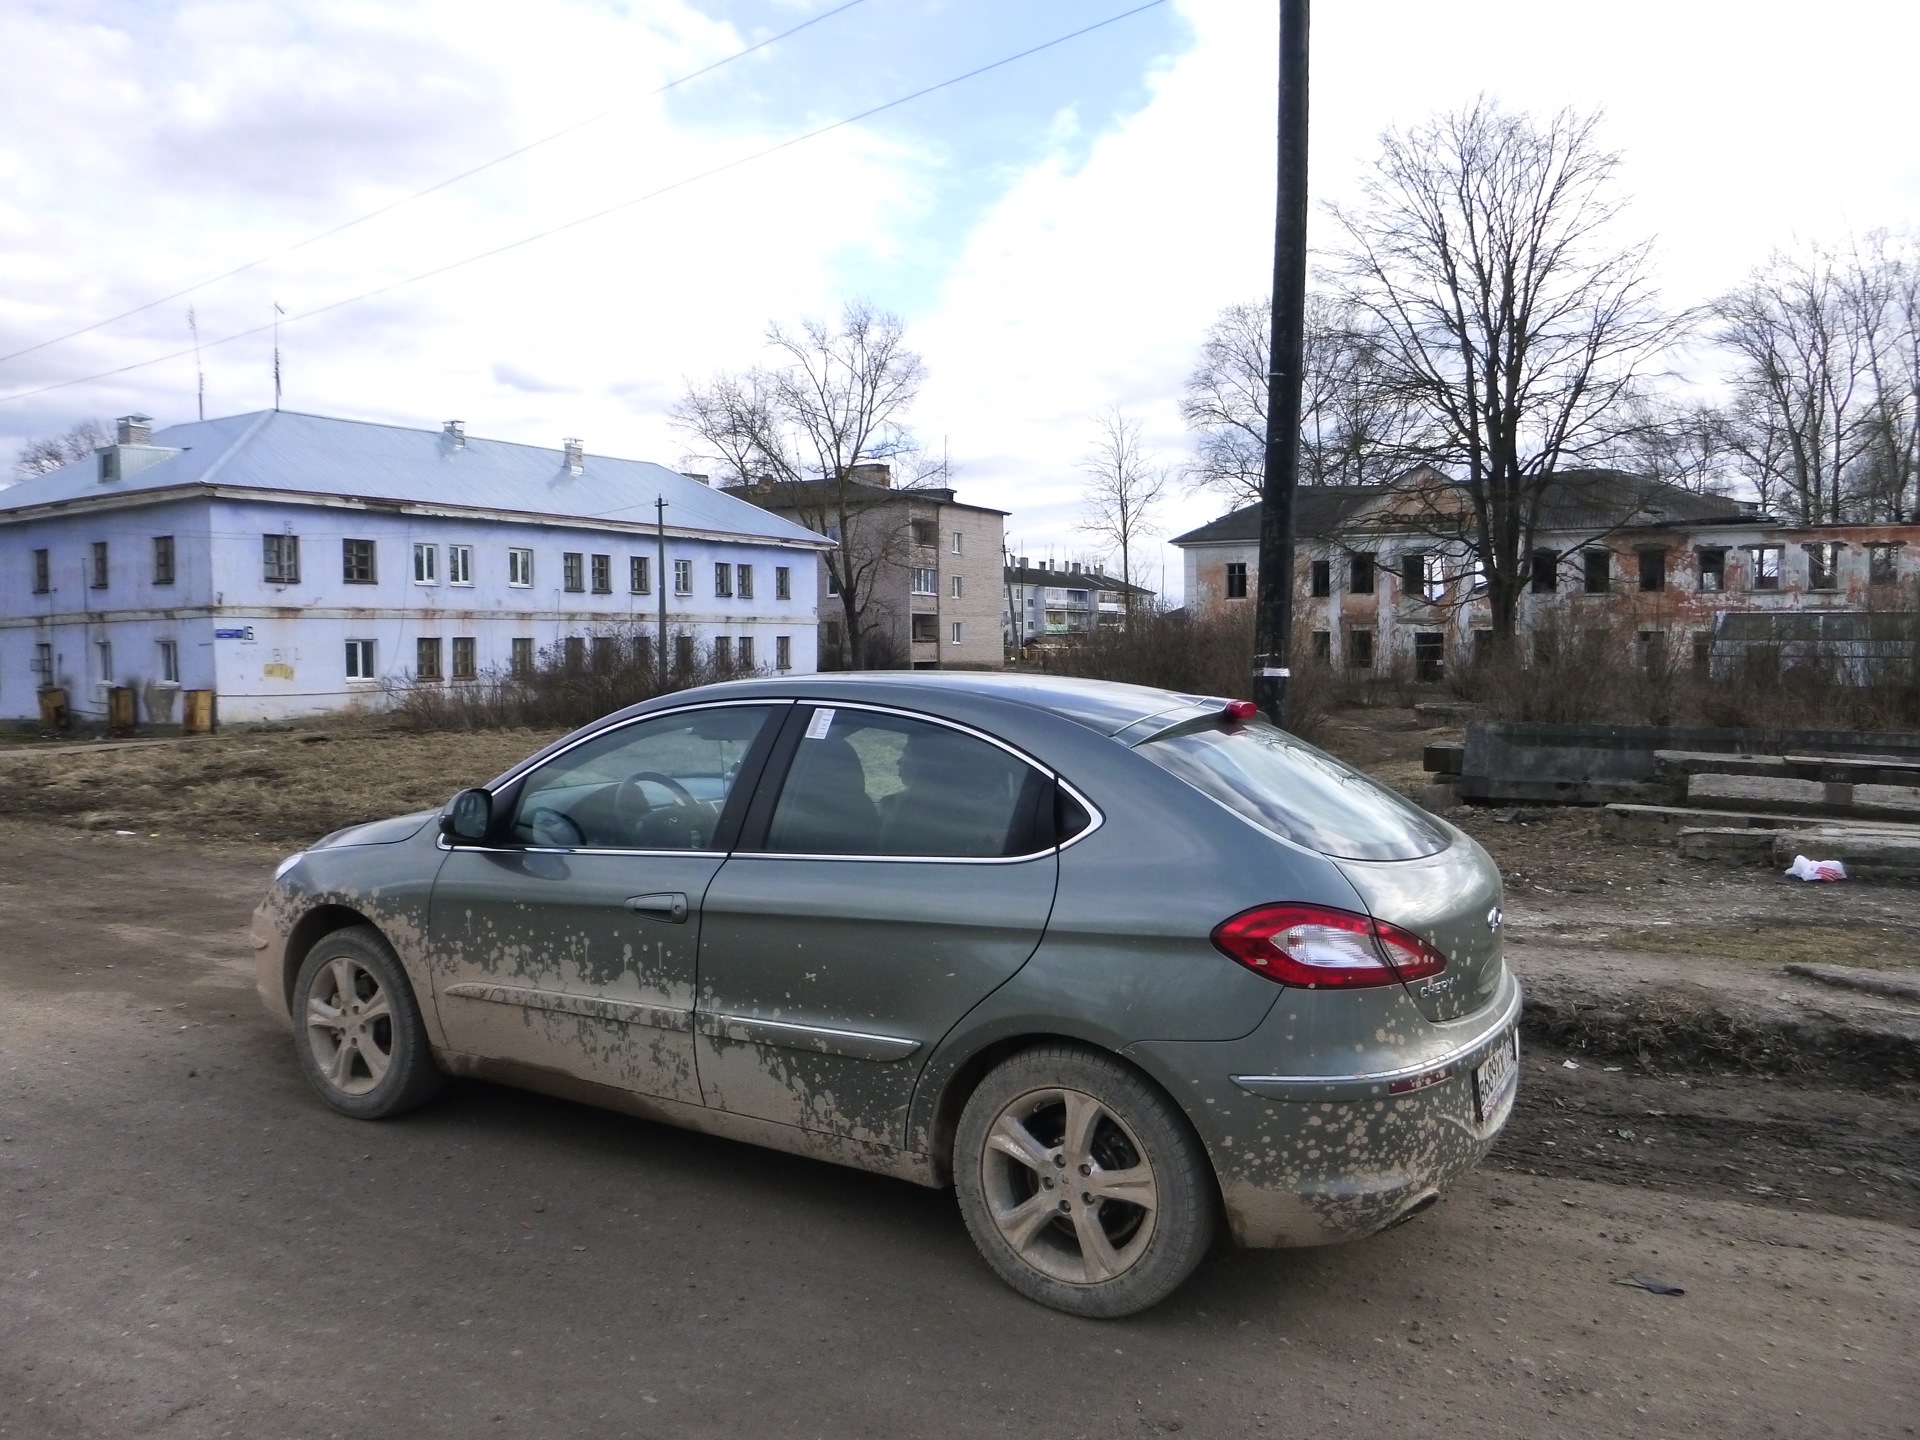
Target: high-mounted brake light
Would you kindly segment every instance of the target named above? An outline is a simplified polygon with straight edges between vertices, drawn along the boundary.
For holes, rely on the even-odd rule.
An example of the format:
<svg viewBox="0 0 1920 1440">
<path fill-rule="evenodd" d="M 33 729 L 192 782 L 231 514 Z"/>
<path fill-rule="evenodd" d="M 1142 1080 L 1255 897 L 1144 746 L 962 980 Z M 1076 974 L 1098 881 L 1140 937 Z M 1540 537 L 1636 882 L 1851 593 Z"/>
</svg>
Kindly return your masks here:
<svg viewBox="0 0 1920 1440">
<path fill-rule="evenodd" d="M 1355 988 L 1384 985 L 1434 975 L 1445 969 L 1446 957 L 1413 933 L 1354 913 L 1312 905 L 1280 904 L 1258 907 L 1231 918 L 1216 928 L 1211 938 L 1216 947 L 1238 963 L 1277 982 L 1309 988 Z"/>
<path fill-rule="evenodd" d="M 1229 700 L 1222 709 L 1223 717 L 1229 720 L 1243 721 L 1254 718 L 1258 713 L 1258 707 L 1252 700 Z"/>
</svg>

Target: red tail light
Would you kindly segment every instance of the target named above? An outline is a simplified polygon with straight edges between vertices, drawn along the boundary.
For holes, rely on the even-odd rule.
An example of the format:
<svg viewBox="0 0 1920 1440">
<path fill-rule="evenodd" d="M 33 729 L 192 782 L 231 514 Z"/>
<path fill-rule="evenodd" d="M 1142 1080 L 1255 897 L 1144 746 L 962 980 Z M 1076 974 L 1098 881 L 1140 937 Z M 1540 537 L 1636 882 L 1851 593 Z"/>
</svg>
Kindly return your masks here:
<svg viewBox="0 0 1920 1440">
<path fill-rule="evenodd" d="M 1351 912 L 1310 905 L 1278 904 L 1253 908 L 1222 923 L 1211 935 L 1216 947 L 1242 965 L 1277 982 L 1309 988 L 1352 988 L 1383 985 L 1435 975 L 1445 969 L 1446 957 L 1413 933 Z"/>
</svg>

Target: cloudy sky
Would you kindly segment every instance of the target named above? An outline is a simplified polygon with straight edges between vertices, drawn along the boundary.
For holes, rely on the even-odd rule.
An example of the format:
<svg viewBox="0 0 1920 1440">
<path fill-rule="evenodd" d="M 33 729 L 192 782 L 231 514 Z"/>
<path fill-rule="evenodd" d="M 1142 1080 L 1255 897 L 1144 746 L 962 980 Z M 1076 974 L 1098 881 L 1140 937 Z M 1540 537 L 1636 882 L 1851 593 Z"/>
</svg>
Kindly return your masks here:
<svg viewBox="0 0 1920 1440">
<path fill-rule="evenodd" d="M 762 331 L 864 296 L 901 313 L 931 375 L 914 420 L 931 449 L 947 448 L 962 497 L 1013 511 L 1008 533 L 1027 554 L 1086 554 L 1073 522 L 1093 413 L 1112 403 L 1134 410 L 1170 461 L 1185 443 L 1175 406 L 1198 339 L 1220 306 L 1263 294 L 1271 258 L 1275 6 L 1266 0 L 1169 0 L 1072 41 L 867 120 L 695 180 L 796 136 L 1132 8 L 1139 0 L 863 0 L 834 15 L 842 0 L 200 0 L 13 0 L 0 11 L 0 356 L 0 455 L 77 419 L 143 410 L 168 423 L 194 414 L 194 364 L 188 348 L 187 305 L 201 320 L 209 415 L 272 404 L 270 334 L 212 343 L 265 324 L 280 303 L 288 408 L 427 427 L 459 415 L 473 433 L 676 462 L 688 448 L 664 413 L 689 380 L 764 360 Z M 1911 142 L 1909 65 L 1920 48 L 1920 7 L 1909 0 L 1832 0 L 1815 10 L 1755 0 L 1621 0 L 1601 9 L 1516 0 L 1367 0 L 1316 9 L 1312 175 L 1320 199 L 1351 198 L 1382 133 L 1489 92 L 1514 109 L 1601 108 L 1632 204 L 1625 238 L 1656 235 L 1660 284 L 1672 304 L 1694 304 L 1736 281 L 1773 248 L 1920 221 L 1920 151 Z M 607 110 L 571 134 L 330 238 L 299 242 Z M 813 27 L 663 94 L 648 92 L 815 15 Z M 253 261 L 244 273 L 55 344 L 42 343 Z M 425 273 L 638 198 L 600 219 L 422 280 Z M 1169 533 L 1215 513 L 1206 497 L 1181 497 L 1162 517 Z"/>
</svg>

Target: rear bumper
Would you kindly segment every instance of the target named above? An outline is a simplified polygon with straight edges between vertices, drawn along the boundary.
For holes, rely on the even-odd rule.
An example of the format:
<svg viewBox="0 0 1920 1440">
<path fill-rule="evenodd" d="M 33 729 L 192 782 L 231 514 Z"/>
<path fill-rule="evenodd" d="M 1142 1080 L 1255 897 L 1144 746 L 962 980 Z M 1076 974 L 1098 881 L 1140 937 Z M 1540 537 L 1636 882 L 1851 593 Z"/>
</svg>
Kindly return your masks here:
<svg viewBox="0 0 1920 1440">
<path fill-rule="evenodd" d="M 1419 1208 L 1484 1156 L 1510 1114 L 1517 1083 L 1485 1119 L 1477 1113 L 1473 1071 L 1505 1044 L 1515 1043 L 1521 1004 L 1520 987 L 1508 972 L 1490 1004 L 1472 1017 L 1440 1026 L 1420 1020 L 1401 1031 L 1393 1063 L 1337 1074 L 1324 1053 L 1311 1065 L 1245 1064 L 1288 1052 L 1291 1035 L 1271 1035 L 1272 1021 L 1247 1039 L 1218 1046 L 1148 1042 L 1130 1049 L 1184 1105 L 1214 1163 L 1231 1232 L 1240 1245 L 1257 1248 L 1321 1245 L 1357 1238 L 1386 1228 Z"/>
</svg>

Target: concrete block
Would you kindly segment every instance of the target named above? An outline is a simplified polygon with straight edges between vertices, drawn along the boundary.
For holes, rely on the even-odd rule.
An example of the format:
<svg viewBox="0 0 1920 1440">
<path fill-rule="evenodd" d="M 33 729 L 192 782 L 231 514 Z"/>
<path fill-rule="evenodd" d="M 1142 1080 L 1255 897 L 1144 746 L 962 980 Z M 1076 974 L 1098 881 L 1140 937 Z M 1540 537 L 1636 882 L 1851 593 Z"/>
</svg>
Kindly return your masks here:
<svg viewBox="0 0 1920 1440">
<path fill-rule="evenodd" d="M 1768 829 L 1736 827 L 1691 827 L 1680 830 L 1677 849 L 1688 858 L 1718 860 L 1757 864 L 1773 862 L 1776 832 Z"/>
<path fill-rule="evenodd" d="M 1465 751 L 1464 744 L 1440 744 L 1423 746 L 1422 759 L 1423 769 L 1430 773 L 1445 775 L 1458 775 L 1462 773 Z"/>
<path fill-rule="evenodd" d="M 1842 826 L 1825 826 L 1817 828 L 1774 832 L 1771 859 L 1783 869 L 1802 853 L 1815 860 L 1838 859 L 1847 866 L 1850 876 L 1891 879 L 1920 879 L 1920 828 L 1909 834 L 1883 829 L 1865 829 Z"/>
<path fill-rule="evenodd" d="M 1417 802 L 1431 813 L 1440 814 L 1464 804 L 1455 785 L 1441 780 L 1423 786 Z"/>
<path fill-rule="evenodd" d="M 1920 787 L 1852 784 L 1803 779 L 1702 773 L 1688 776 L 1686 798 L 1691 803 L 1705 808 L 1920 821 Z"/>
</svg>

